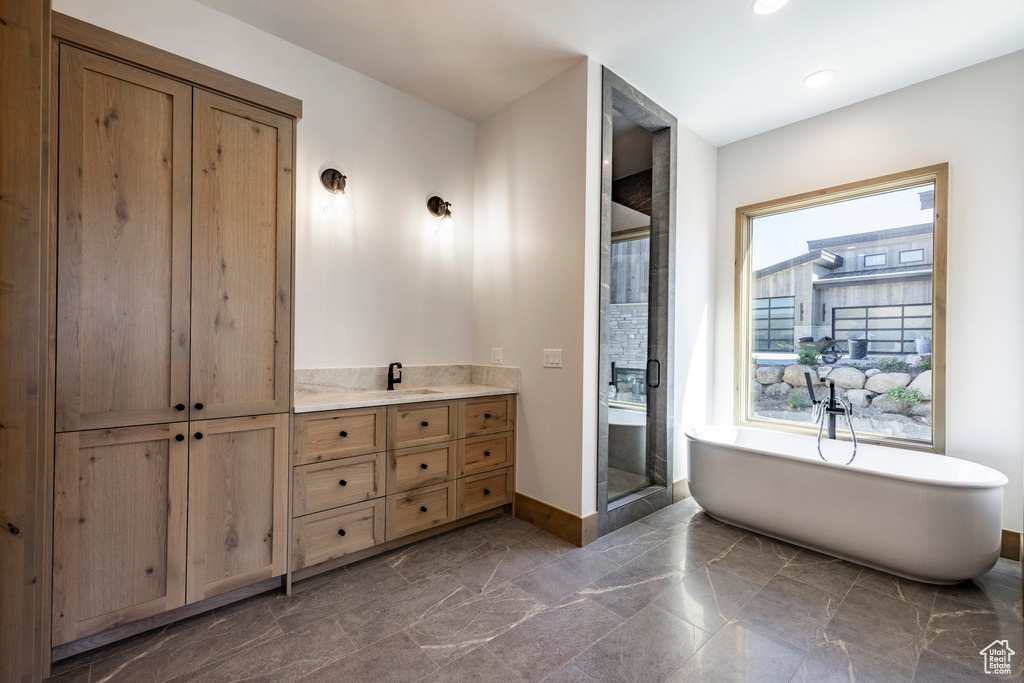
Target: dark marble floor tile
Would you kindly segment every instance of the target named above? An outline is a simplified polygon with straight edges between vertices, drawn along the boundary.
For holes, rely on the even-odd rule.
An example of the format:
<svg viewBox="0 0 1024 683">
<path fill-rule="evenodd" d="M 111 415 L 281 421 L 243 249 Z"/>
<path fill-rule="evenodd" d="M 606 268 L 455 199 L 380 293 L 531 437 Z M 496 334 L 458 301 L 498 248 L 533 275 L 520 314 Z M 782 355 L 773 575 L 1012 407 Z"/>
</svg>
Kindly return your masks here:
<svg viewBox="0 0 1024 683">
<path fill-rule="evenodd" d="M 365 566 L 362 562 L 351 565 L 337 568 L 300 581 L 293 582 L 292 589 L 292 594 L 296 595 L 309 590 L 315 589 L 339 579 L 343 577 L 352 571 L 358 571 L 366 566 L 371 566 L 368 561 L 373 560 L 379 561 L 380 555 L 373 558 L 369 558 Z"/>
<path fill-rule="evenodd" d="M 724 570 L 762 585 L 771 580 L 787 562 L 777 555 L 756 554 L 740 547 L 736 544 L 729 548 L 709 563 L 708 567 Z"/>
<path fill-rule="evenodd" d="M 622 618 L 591 601 L 584 598 L 574 598 L 536 614 L 514 628 L 493 639 L 485 645 L 489 652 L 506 665 L 527 683 L 534 683 L 542 681 L 623 622 Z"/>
<path fill-rule="evenodd" d="M 541 532 L 528 538 L 525 542 L 536 546 L 548 553 L 556 557 L 579 548 L 571 543 L 549 533 L 542 531 Z"/>
<path fill-rule="evenodd" d="M 390 555 L 386 560 L 386 564 L 410 582 L 415 582 L 431 576 L 445 573 L 449 569 L 463 564 L 494 550 L 495 546 L 473 533 L 468 532 L 458 533 L 451 532 L 414 545 L 405 552 Z"/>
<path fill-rule="evenodd" d="M 423 679 L 419 683 L 508 683 L 519 680 L 517 676 L 484 648 L 477 648 Z"/>
<path fill-rule="evenodd" d="M 797 546 L 765 536 L 751 532 L 737 542 L 737 546 L 761 556 L 768 557 L 776 557 L 782 559 L 786 563 L 798 554 L 801 548 Z"/>
<path fill-rule="evenodd" d="M 139 647 L 93 663 L 91 681 L 139 681 L 156 682 L 165 681 L 245 649 L 259 646 L 282 633 L 267 604 L 255 609 L 243 611 L 229 617 L 211 619 L 194 628 L 176 629 L 170 627 L 159 637 Z"/>
<path fill-rule="evenodd" d="M 336 615 L 338 622 L 357 647 L 363 647 L 402 630 L 424 619 L 444 611 L 469 599 L 474 594 L 453 577 L 445 573 L 403 587 L 397 590 L 378 597 L 369 602 L 344 610 Z"/>
<path fill-rule="evenodd" d="M 362 604 L 380 596 L 389 594 L 409 585 L 408 581 L 384 564 L 377 564 L 337 575 L 333 580 L 275 601 L 270 606 L 284 632 L 289 632 Z"/>
<path fill-rule="evenodd" d="M 173 683 L 273 683 L 281 681 L 293 681 L 355 651 L 356 647 L 346 635 L 334 618 L 328 618 L 288 634 L 283 634 L 256 646 L 248 648 L 229 657 L 217 660 L 188 674 L 173 679 Z"/>
<path fill-rule="evenodd" d="M 1021 587 L 1019 575 L 1014 578 L 1012 570 L 1002 563 L 1011 561 L 1001 559 L 995 568 L 985 575 L 951 586 L 941 586 L 936 590 L 939 596 L 952 599 L 981 608 L 1003 607 L 1016 614 L 1020 618 L 1024 618 L 1024 613 L 1021 608 Z"/>
<path fill-rule="evenodd" d="M 969 667 L 976 666 L 981 658 L 980 651 L 996 640 L 1007 640 L 1011 649 L 1019 654 L 1012 659 L 1014 675 L 1021 674 L 1024 662 L 1024 624 L 1012 611 L 998 604 L 991 604 L 986 607 L 952 600 L 940 594 L 933 605 L 925 636 L 924 647 L 933 653 L 955 660 Z"/>
<path fill-rule="evenodd" d="M 924 609 L 930 610 L 933 603 L 938 589 L 937 585 L 918 582 L 868 568 L 864 568 L 854 585 L 858 588 L 865 588 L 900 600 Z"/>
<path fill-rule="evenodd" d="M 645 607 L 666 591 L 681 582 L 685 576 L 682 571 L 672 567 L 645 562 L 642 558 L 626 564 L 594 582 L 576 593 L 592 600 L 625 618 L 630 617 Z"/>
<path fill-rule="evenodd" d="M 63 668 L 51 667 L 51 677 L 46 679 L 47 683 L 89 683 L 90 679 L 91 667 L 90 663 L 72 668 Z"/>
<path fill-rule="evenodd" d="M 660 683 L 682 665 L 696 650 L 703 640 L 704 633 L 691 624 L 653 606 L 649 606 L 631 617 L 574 659 L 577 668 L 599 683 Z"/>
<path fill-rule="evenodd" d="M 435 663 L 443 667 L 521 623 L 544 609 L 544 605 L 511 584 L 507 584 L 501 588 L 469 598 L 456 606 L 422 620 L 408 627 L 406 631 Z"/>
<path fill-rule="evenodd" d="M 486 554 L 451 568 L 449 573 L 461 581 L 466 587 L 475 592 L 487 592 L 553 559 L 553 554 L 526 540 L 514 544 L 500 547 Z"/>
<path fill-rule="evenodd" d="M 573 663 L 569 663 L 551 674 L 548 678 L 544 679 L 543 683 L 595 683 L 592 679 L 576 667 Z"/>
<path fill-rule="evenodd" d="M 630 524 L 606 535 L 586 546 L 586 550 L 594 554 L 599 555 L 612 561 L 617 565 L 621 565 L 641 555 L 658 546 L 671 536 L 667 532 L 637 524 Z"/>
<path fill-rule="evenodd" d="M 693 516 L 701 510 L 694 499 L 690 497 L 651 514 L 639 520 L 640 524 L 672 533 L 678 533 L 684 531 L 689 525 Z"/>
<path fill-rule="evenodd" d="M 891 661 L 869 653 L 850 644 L 839 641 L 828 641 L 826 637 L 812 647 L 790 683 L 909 683 L 913 680 L 915 664 L 897 664 Z"/>
<path fill-rule="evenodd" d="M 729 683 L 738 682 L 761 683 L 786 683 L 799 666 L 804 657 L 804 652 L 790 644 L 768 634 L 760 632 L 743 623 L 732 621 L 716 633 L 668 679 L 669 683 Z"/>
<path fill-rule="evenodd" d="M 827 626 L 825 632 L 827 641 L 838 644 L 846 643 L 879 657 L 889 660 L 902 667 L 913 669 L 922 649 L 930 612 L 930 608 L 921 608 L 901 600 L 866 589 L 855 587 L 849 592 Z"/>
<path fill-rule="evenodd" d="M 750 533 L 744 529 L 722 522 L 714 518 L 703 511 L 699 511 L 693 516 L 690 522 L 690 529 L 694 531 L 698 529 L 720 537 L 731 542 L 737 542 Z"/>
<path fill-rule="evenodd" d="M 671 588 L 655 601 L 655 605 L 709 632 L 716 632 L 751 599 L 757 594 L 761 587 L 756 583 L 730 573 L 716 569 L 705 567 L 687 576 L 682 583 Z"/>
<path fill-rule="evenodd" d="M 1006 680 L 1007 677 L 985 674 L 983 660 L 980 653 L 971 665 L 965 665 L 924 649 L 919 659 L 914 679 L 914 683 L 989 683 L 1000 680 Z"/>
<path fill-rule="evenodd" d="M 472 532 L 496 547 L 504 547 L 516 544 L 541 532 L 539 528 L 511 515 L 500 515 L 500 516 L 481 521 L 471 526 Z"/>
<path fill-rule="evenodd" d="M 844 596 L 860 576 L 863 567 L 846 561 L 806 549 L 803 549 L 780 570 L 780 575 L 799 580 L 825 591 L 839 598 Z"/>
<path fill-rule="evenodd" d="M 760 631 L 779 637 L 806 651 L 819 637 L 842 600 L 816 587 L 782 576 L 778 576 L 773 579 L 736 614 L 736 618 Z"/>
<path fill-rule="evenodd" d="M 617 564 L 607 557 L 591 553 L 586 548 L 571 551 L 555 560 L 540 566 L 513 580 L 514 584 L 547 605 L 554 605 L 615 569 Z"/>
<path fill-rule="evenodd" d="M 698 529 L 690 529 L 673 536 L 644 555 L 648 561 L 660 563 L 677 568 L 687 573 L 700 569 L 734 544 L 720 537 Z"/>
<path fill-rule="evenodd" d="M 413 640 L 404 633 L 399 633 L 359 650 L 323 667 L 300 679 L 301 683 L 413 683 L 436 671 L 437 667 Z"/>
</svg>

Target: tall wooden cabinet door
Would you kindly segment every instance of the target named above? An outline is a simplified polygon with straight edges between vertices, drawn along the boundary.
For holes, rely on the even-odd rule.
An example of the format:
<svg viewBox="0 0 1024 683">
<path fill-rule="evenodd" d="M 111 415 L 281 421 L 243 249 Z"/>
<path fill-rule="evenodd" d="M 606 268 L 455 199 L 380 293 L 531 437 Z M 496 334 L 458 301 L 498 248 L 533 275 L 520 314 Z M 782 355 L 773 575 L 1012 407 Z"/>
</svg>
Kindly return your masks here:
<svg viewBox="0 0 1024 683">
<path fill-rule="evenodd" d="M 186 549 L 186 514 L 188 451 L 188 423 L 136 427 L 60 434 L 56 436 L 53 541 L 52 638 L 55 646 L 185 605 Z"/>
<path fill-rule="evenodd" d="M 284 412 L 290 409 L 290 342 L 293 120 L 196 88 L 195 93 L 193 172 L 192 354 L 191 369 L 192 420 Z"/>
<path fill-rule="evenodd" d="M 64 431 L 155 423 L 186 419 L 189 373 L 189 292 L 190 264 L 192 87 L 86 52 L 62 45 L 60 55 L 57 272 L 56 429 Z"/>
<path fill-rule="evenodd" d="M 187 602 L 192 603 L 282 574 L 286 572 L 288 460 L 288 414 L 190 422 L 189 484 Z"/>
</svg>

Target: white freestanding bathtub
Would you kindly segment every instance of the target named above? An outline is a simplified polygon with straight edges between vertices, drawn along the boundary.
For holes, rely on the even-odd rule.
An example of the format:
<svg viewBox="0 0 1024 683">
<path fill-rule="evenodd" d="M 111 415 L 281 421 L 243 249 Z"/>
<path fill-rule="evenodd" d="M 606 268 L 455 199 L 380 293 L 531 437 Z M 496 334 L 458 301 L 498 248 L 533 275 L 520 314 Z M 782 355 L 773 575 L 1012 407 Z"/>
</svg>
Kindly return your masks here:
<svg viewBox="0 0 1024 683">
<path fill-rule="evenodd" d="M 1003 488 L 1009 480 L 995 469 L 957 458 L 886 447 L 860 444 L 855 461 L 846 467 L 853 445 L 847 441 L 822 441 L 822 452 L 832 463 L 820 460 L 815 437 L 745 428 L 703 427 L 686 432 L 690 443 L 690 489 L 697 503 L 715 519 L 907 578 L 938 584 L 950 584 L 983 574 L 994 566 L 1000 553 Z"/>
</svg>

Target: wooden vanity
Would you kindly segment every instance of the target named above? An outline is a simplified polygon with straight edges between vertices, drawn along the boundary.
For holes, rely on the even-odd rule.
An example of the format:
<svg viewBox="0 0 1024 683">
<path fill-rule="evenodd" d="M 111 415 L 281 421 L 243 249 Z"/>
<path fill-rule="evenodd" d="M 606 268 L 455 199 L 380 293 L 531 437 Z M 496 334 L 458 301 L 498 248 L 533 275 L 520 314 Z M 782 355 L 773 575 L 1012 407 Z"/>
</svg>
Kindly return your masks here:
<svg viewBox="0 0 1024 683">
<path fill-rule="evenodd" d="M 292 481 L 292 523 L 290 579 L 301 579 L 469 523 L 511 507 L 514 493 L 516 395 L 508 393 L 453 400 L 440 400 L 302 413 L 294 417 Z"/>
</svg>

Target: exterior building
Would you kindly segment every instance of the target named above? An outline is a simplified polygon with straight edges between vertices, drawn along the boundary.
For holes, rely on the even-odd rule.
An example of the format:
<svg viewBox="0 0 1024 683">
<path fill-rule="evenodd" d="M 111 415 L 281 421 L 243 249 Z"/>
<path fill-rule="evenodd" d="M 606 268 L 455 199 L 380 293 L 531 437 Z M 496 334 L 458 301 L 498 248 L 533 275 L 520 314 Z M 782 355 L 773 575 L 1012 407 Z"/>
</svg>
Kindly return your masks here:
<svg viewBox="0 0 1024 683">
<path fill-rule="evenodd" d="M 754 351 L 791 353 L 797 351 L 797 340 L 803 337 L 821 338 L 827 335 L 839 340 L 868 339 L 868 355 L 887 355 L 915 353 L 917 338 L 931 337 L 931 320 L 933 223 L 807 241 L 808 253 L 756 271 L 753 278 Z"/>
</svg>

